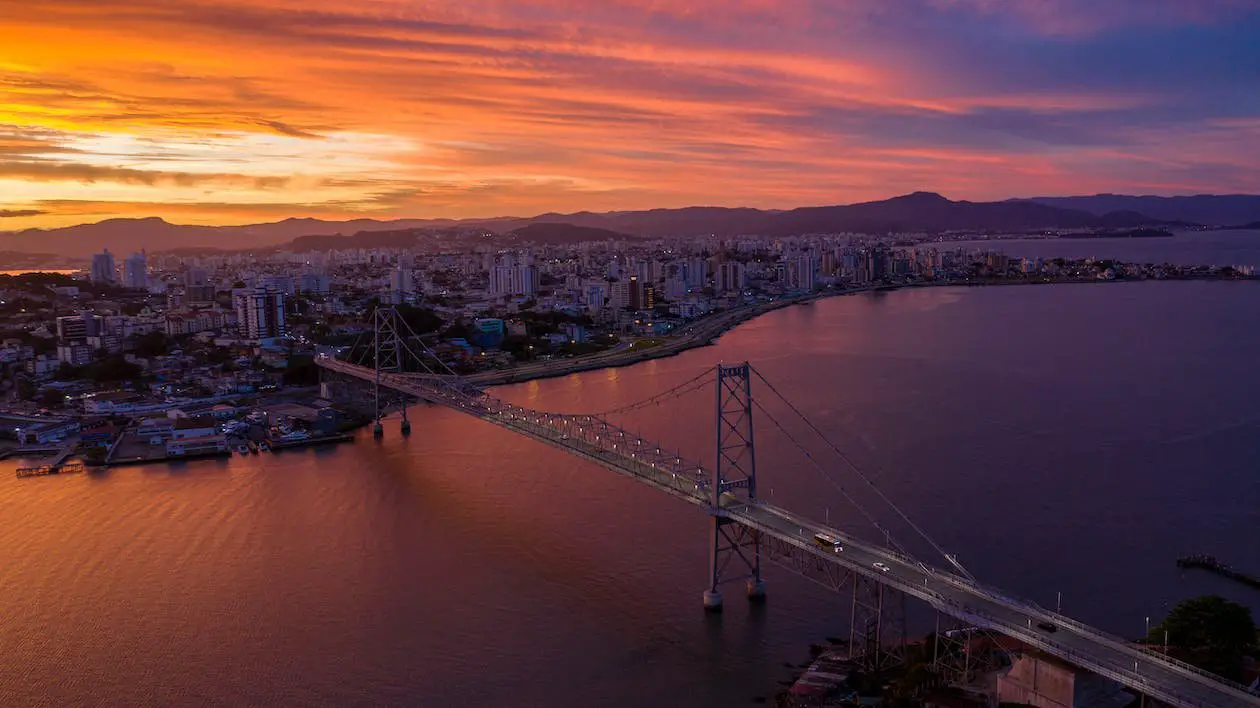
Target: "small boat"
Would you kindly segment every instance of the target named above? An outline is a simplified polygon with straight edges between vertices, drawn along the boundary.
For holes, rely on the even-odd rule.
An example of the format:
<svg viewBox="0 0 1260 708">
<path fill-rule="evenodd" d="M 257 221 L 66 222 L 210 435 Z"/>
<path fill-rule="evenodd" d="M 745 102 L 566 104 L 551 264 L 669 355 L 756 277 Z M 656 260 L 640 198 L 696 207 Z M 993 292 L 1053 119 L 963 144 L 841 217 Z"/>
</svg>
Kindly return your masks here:
<svg viewBox="0 0 1260 708">
<path fill-rule="evenodd" d="M 258 443 L 258 452 L 265 452 L 271 450 L 269 445 L 266 441 L 262 441 Z"/>
<path fill-rule="evenodd" d="M 239 454 L 244 455 L 249 455 L 249 447 L 242 443 L 237 446 L 236 450 Z"/>
</svg>

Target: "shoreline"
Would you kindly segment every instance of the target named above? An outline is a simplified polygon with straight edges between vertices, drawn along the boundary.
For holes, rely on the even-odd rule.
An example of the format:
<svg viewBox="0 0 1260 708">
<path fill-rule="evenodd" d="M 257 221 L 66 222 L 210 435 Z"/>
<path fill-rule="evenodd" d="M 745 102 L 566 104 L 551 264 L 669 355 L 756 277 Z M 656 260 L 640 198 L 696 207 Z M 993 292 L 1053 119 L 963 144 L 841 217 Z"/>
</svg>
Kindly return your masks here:
<svg viewBox="0 0 1260 708">
<path fill-rule="evenodd" d="M 696 331 L 675 339 L 667 339 L 660 345 L 638 351 L 625 350 L 599 353 L 571 359 L 557 360 L 503 370 L 481 372 L 464 377 L 468 382 L 486 387 L 514 384 L 596 370 L 620 368 L 652 360 L 675 356 L 689 350 L 712 345 L 721 335 L 750 320 L 783 308 L 841 296 L 915 288 L 957 287 L 961 288 L 1083 284 L 1105 284 L 1149 282 L 1234 281 L 1252 281 L 1258 278 L 1192 278 L 1188 278 L 1115 280 L 1088 279 L 980 281 L 962 282 L 929 282 L 868 286 L 838 290 L 827 290 L 789 297 L 716 313 L 709 322 L 703 318 L 692 326 Z"/>
</svg>

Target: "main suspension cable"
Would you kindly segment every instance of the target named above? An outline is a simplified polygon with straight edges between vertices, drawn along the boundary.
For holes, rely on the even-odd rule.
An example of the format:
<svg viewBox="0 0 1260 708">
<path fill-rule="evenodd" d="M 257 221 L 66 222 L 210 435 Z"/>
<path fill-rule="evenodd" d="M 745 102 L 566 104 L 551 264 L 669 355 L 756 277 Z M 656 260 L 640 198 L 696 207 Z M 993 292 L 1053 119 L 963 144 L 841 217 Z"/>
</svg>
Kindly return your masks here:
<svg viewBox="0 0 1260 708">
<path fill-rule="evenodd" d="M 952 556 L 946 552 L 929 534 L 911 520 L 877 485 L 811 421 L 758 371 L 753 369 L 756 376 L 824 442 L 844 463 L 850 467 L 867 486 L 875 492 L 878 497 L 950 564 L 970 580 L 974 582 L 976 578 Z"/>
<path fill-rule="evenodd" d="M 596 412 L 572 413 L 561 413 L 556 415 L 581 415 L 597 417 L 602 417 L 627 412 L 689 394 L 708 385 L 715 374 L 714 369 L 706 369 L 699 374 L 668 389 L 659 392 L 633 403 L 607 410 Z"/>
<path fill-rule="evenodd" d="M 891 535 L 889 531 L 881 526 L 877 520 L 860 504 L 851 496 L 842 484 L 831 476 L 814 457 L 811 452 L 788 431 L 760 402 L 754 400 L 753 404 L 806 458 L 820 476 L 838 490 L 845 499 L 876 529 L 884 533 L 888 543 L 905 555 L 911 556 Z"/>
</svg>

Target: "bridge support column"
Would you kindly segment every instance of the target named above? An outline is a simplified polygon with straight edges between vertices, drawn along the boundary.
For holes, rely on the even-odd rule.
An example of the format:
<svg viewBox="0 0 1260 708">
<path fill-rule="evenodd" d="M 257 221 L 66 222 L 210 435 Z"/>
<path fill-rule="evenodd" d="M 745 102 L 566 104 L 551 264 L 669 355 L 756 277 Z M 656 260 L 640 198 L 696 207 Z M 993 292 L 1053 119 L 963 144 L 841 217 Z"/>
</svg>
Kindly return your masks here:
<svg viewBox="0 0 1260 708">
<path fill-rule="evenodd" d="M 411 425 L 408 418 L 407 409 L 407 402 L 405 399 L 401 405 L 402 421 L 400 427 L 401 433 L 404 435 L 409 435 L 411 431 Z"/>
<path fill-rule="evenodd" d="M 722 602 L 721 585 L 740 580 L 745 580 L 749 600 L 755 602 L 765 602 L 765 588 L 759 572 L 759 562 L 760 533 L 724 517 L 715 515 L 711 519 L 711 537 L 708 587 L 704 594 L 704 606 L 707 611 L 721 611 Z"/>
<path fill-rule="evenodd" d="M 905 595 L 877 580 L 855 573 L 853 577 L 853 599 L 850 628 L 849 647 L 851 658 L 859 661 L 866 672 L 877 672 L 903 662 L 905 657 Z"/>
<path fill-rule="evenodd" d="M 987 642 L 977 643 L 976 638 L 992 639 L 992 635 L 977 628 L 964 620 L 955 618 L 938 610 L 934 640 L 932 664 L 933 673 L 945 684 L 963 686 L 973 682 L 980 676 L 1002 668 L 1009 663 L 1003 651 Z"/>
<path fill-rule="evenodd" d="M 749 601 L 762 603 L 765 599 L 765 586 L 760 573 L 762 533 L 732 521 L 724 510 L 728 505 L 752 503 L 756 498 L 756 483 L 751 390 L 751 367 L 744 363 L 739 365 L 718 365 L 716 381 L 716 414 L 717 418 L 716 459 L 712 480 L 709 484 L 712 523 L 710 535 L 709 587 L 704 596 L 706 609 L 716 610 L 721 607 L 720 584 L 745 579 Z"/>
</svg>

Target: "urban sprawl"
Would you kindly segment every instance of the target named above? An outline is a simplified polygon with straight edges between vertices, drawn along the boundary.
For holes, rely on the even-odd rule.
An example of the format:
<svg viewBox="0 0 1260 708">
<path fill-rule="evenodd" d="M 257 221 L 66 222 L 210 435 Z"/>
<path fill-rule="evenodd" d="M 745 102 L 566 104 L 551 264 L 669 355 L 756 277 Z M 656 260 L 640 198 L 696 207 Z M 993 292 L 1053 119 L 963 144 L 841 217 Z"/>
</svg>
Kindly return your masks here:
<svg viewBox="0 0 1260 708">
<path fill-rule="evenodd" d="M 74 456 L 95 465 L 246 452 L 336 438 L 367 419 L 321 388 L 317 356 L 360 357 L 370 340 L 375 309 L 394 306 L 408 325 L 449 367 L 486 384 L 627 363 L 705 344 L 724 329 L 761 312 L 826 295 L 911 286 L 1008 284 L 1202 278 L 1253 278 L 1252 268 L 1121 263 L 1116 261 L 1010 258 L 995 248 L 964 248 L 938 237 L 831 235 L 778 239 L 756 238 L 586 242 L 561 246 L 520 243 L 508 248 L 486 245 L 454 252 L 381 248 L 302 252 L 179 254 L 131 254 L 119 264 L 108 250 L 94 256 L 81 273 L 0 276 L 1 452 L 14 456 L 53 455 L 52 470 Z"/>
</svg>

